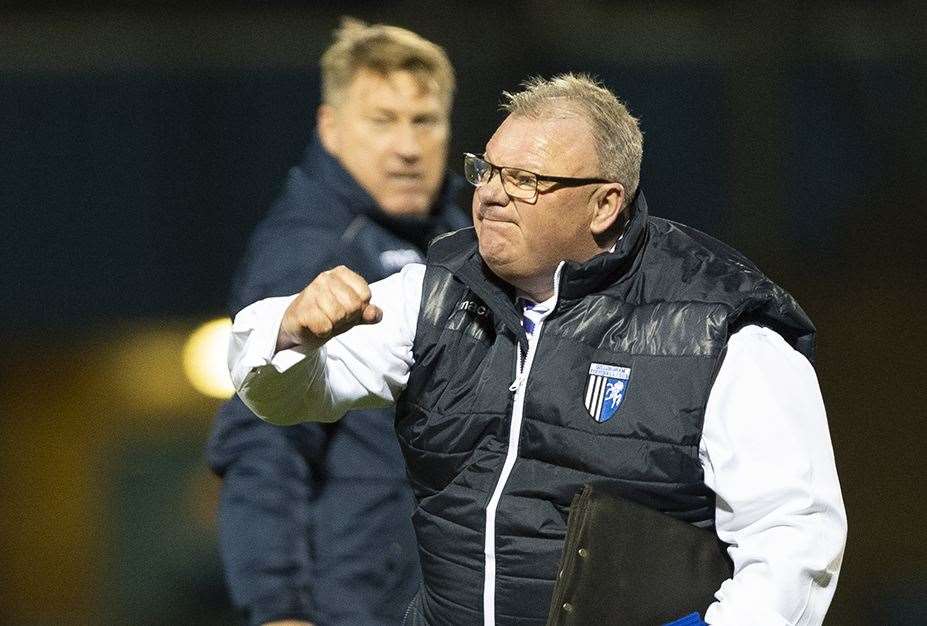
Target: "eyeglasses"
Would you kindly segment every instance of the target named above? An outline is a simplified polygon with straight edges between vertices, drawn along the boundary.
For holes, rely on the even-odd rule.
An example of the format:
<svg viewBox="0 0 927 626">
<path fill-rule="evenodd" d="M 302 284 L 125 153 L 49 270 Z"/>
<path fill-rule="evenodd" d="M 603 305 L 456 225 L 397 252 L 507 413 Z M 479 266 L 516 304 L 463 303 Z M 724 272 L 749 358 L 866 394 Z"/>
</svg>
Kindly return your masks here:
<svg viewBox="0 0 927 626">
<path fill-rule="evenodd" d="M 583 178 L 550 176 L 538 174 L 530 171 L 511 167 L 503 167 L 492 164 L 481 156 L 470 153 L 464 153 L 464 170 L 467 181 L 476 187 L 480 187 L 489 183 L 495 171 L 499 172 L 504 190 L 511 198 L 532 201 L 539 195 L 538 186 L 538 181 L 548 181 L 563 186 L 578 186 L 595 183 L 603 183 L 614 182 L 601 178 Z"/>
</svg>

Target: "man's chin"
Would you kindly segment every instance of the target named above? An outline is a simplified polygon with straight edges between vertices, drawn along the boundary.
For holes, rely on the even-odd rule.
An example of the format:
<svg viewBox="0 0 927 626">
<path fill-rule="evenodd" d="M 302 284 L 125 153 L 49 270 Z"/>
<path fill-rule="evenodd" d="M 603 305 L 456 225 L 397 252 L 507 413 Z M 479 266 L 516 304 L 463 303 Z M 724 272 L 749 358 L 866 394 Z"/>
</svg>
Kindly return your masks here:
<svg viewBox="0 0 927 626">
<path fill-rule="evenodd" d="M 515 277 L 512 273 L 514 259 L 504 243 L 499 242 L 494 245 L 484 245 L 484 240 L 480 239 L 479 251 L 480 255 L 488 267 L 500 278 L 507 280 Z"/>
<path fill-rule="evenodd" d="M 420 193 L 414 193 L 410 194 L 396 194 L 385 197 L 380 201 L 380 205 L 384 212 L 390 215 L 399 216 L 413 216 L 417 215 L 422 216 L 428 214 L 431 206 L 431 199 L 424 194 Z"/>
</svg>

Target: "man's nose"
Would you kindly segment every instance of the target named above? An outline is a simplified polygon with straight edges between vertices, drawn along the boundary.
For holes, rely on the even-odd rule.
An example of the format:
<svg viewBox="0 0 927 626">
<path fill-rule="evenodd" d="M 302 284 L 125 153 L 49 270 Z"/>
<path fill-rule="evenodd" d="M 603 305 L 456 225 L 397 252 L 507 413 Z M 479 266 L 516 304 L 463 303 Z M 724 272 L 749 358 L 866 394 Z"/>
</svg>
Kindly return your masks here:
<svg viewBox="0 0 927 626">
<path fill-rule="evenodd" d="M 494 205 L 503 206 L 508 204 L 510 199 L 503 187 L 499 171 L 494 171 L 488 181 L 476 188 L 476 192 L 482 205 Z"/>
<path fill-rule="evenodd" d="M 395 150 L 400 157 L 407 161 L 416 161 L 422 156 L 423 148 L 421 139 L 416 129 L 413 124 L 400 124 L 397 133 L 395 140 Z"/>
</svg>

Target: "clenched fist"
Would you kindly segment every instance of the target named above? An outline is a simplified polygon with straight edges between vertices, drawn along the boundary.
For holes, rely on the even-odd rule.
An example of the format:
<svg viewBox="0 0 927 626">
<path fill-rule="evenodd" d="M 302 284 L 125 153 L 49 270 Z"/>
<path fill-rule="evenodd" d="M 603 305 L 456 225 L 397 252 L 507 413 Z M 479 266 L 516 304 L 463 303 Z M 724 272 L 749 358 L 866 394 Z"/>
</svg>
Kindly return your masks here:
<svg viewBox="0 0 927 626">
<path fill-rule="evenodd" d="M 289 306 L 283 317 L 277 339 L 277 351 L 300 345 L 316 349 L 332 337 L 342 333 L 359 324 L 373 324 L 382 320 L 382 311 L 370 302 L 371 292 L 367 283 L 362 277 L 342 265 L 317 276 L 296 298 Z"/>
</svg>

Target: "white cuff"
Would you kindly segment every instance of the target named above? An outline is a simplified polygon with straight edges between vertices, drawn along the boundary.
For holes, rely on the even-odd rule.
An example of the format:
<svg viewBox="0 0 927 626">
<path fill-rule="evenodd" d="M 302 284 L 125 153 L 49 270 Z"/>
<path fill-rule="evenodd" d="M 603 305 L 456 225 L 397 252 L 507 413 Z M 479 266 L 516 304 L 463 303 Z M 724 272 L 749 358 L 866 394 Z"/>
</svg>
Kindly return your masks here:
<svg viewBox="0 0 927 626">
<path fill-rule="evenodd" d="M 738 596 L 734 579 L 727 579 L 715 595 L 716 599 L 720 601 L 710 605 L 705 614 L 704 621 L 711 626 L 743 626 L 747 624 L 751 626 L 790 626 L 790 622 L 777 613 L 767 607 L 773 603 L 772 598 L 766 603 L 757 601 L 755 597 L 750 598 L 747 604 L 743 604 L 738 601 L 746 598 L 746 594 L 742 593 Z"/>
<path fill-rule="evenodd" d="M 256 368 L 272 365 L 281 374 L 306 357 L 299 349 L 288 349 L 276 353 L 277 340 L 281 323 L 287 309 L 296 296 L 290 296 L 269 298 L 255 303 L 240 311 L 234 320 L 229 342 L 228 357 L 228 366 L 235 389 L 240 389 L 246 377 Z"/>
</svg>

